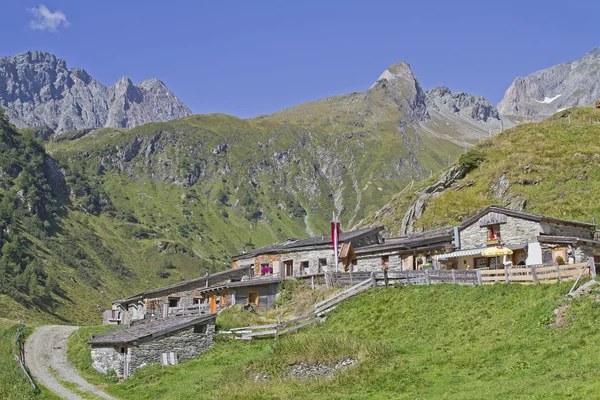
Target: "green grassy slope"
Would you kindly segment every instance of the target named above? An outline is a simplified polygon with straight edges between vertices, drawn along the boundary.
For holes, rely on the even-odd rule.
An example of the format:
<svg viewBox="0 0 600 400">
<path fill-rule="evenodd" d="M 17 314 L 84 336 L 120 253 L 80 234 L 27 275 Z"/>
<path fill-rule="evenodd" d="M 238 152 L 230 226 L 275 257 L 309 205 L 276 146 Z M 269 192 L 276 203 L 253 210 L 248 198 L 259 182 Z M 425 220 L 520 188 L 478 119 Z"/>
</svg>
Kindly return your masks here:
<svg viewBox="0 0 600 400">
<path fill-rule="evenodd" d="M 17 322 L 0 318 L 0 398 L 8 400 L 43 399 L 59 399 L 43 387 L 39 387 L 41 393 L 35 393 L 29 382 L 25 377 L 13 356 L 13 344 L 19 325 Z M 26 335 L 32 331 L 27 327 L 24 331 Z"/>
<path fill-rule="evenodd" d="M 561 218 L 590 222 L 600 220 L 600 206 L 596 200 L 600 195 L 600 143 L 598 139 L 600 132 L 600 111 L 588 108 L 573 108 L 559 113 L 543 122 L 523 124 L 502 133 L 475 146 L 466 156 L 478 155 L 483 158 L 481 164 L 455 183 L 439 196 L 428 201 L 422 217 L 415 222 L 415 227 L 425 229 L 459 223 L 465 218 L 491 204 L 512 207 L 523 204 L 525 211 Z M 392 233 L 398 230 L 406 210 L 420 195 L 419 190 L 433 183 L 433 179 L 421 183 L 413 189 L 395 197 L 377 217 L 366 218 L 366 223 L 384 223 Z M 571 116 L 571 125 L 567 124 L 569 112 Z"/>
<path fill-rule="evenodd" d="M 436 399 L 441 398 L 471 399 L 490 398 L 591 398 L 600 388 L 600 373 L 596 367 L 598 360 L 596 346 L 600 324 L 600 310 L 595 299 L 598 293 L 572 301 L 565 317 L 566 327 L 553 327 L 553 310 L 565 301 L 563 297 L 570 284 L 533 286 L 511 285 L 464 287 L 448 285 L 400 287 L 368 292 L 342 303 L 323 324 L 283 338 L 245 343 L 220 341 L 210 350 L 196 359 L 173 367 L 149 366 L 136 372 L 132 378 L 107 388 L 108 392 L 122 399 L 179 398 L 274 399 L 307 398 L 311 399 L 416 398 Z M 352 356 L 361 360 L 359 365 L 328 380 L 309 380 L 279 379 L 287 364 L 298 360 L 315 361 L 335 360 Z M 267 382 L 255 381 L 256 373 L 271 375 Z M 90 357 L 86 348 L 81 353 Z"/>
</svg>

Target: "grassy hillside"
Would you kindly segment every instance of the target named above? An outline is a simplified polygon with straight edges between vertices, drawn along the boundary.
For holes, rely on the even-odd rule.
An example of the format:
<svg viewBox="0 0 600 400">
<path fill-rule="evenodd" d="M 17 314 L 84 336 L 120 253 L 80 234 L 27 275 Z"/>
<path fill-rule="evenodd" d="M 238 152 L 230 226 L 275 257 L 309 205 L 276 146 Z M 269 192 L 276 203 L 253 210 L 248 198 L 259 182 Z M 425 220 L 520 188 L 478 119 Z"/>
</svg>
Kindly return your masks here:
<svg viewBox="0 0 600 400">
<path fill-rule="evenodd" d="M 282 399 L 305 398 L 315 399 L 414 398 L 432 399 L 443 398 L 469 399 L 492 398 L 591 398 L 600 390 L 596 346 L 600 324 L 600 310 L 595 299 L 598 293 L 572 301 L 565 317 L 565 326 L 554 327 L 553 310 L 565 302 L 563 297 L 570 284 L 533 286 L 505 285 L 478 287 L 461 287 L 448 285 L 401 287 L 369 291 L 343 303 L 329 316 L 326 323 L 280 339 L 248 342 L 218 342 L 211 350 L 192 361 L 173 367 L 149 366 L 137 371 L 132 377 L 120 384 L 111 384 L 106 390 L 122 399 L 163 398 Z M 335 374 L 331 380 L 280 379 L 289 363 L 300 361 L 322 361 L 337 360 L 346 357 L 358 358 L 361 363 L 344 372 Z M 256 374 L 271 376 L 267 381 L 255 381 Z M 89 350 L 81 345 L 81 355 L 89 358 Z"/>
<path fill-rule="evenodd" d="M 43 387 L 40 387 L 41 393 L 35 393 L 28 380 L 26 379 L 19 366 L 13 357 L 13 344 L 19 325 L 17 322 L 0 318 L 0 398 L 8 400 L 39 399 L 45 399 L 52 400 L 59 399 Z M 32 331 L 28 328 L 24 331 L 26 335 Z"/>
<path fill-rule="evenodd" d="M 596 200 L 600 194 L 600 110 L 588 108 L 574 108 L 559 113 L 543 122 L 522 124 L 478 144 L 461 158 L 472 169 L 465 177 L 454 182 L 449 189 L 427 201 L 422 217 L 415 222 L 416 229 L 424 229 L 460 223 L 463 219 L 491 204 L 520 208 L 526 211 L 550 216 L 587 222 L 600 221 L 600 206 Z M 384 223 L 391 232 L 397 232 L 408 207 L 416 201 L 426 187 L 434 183 L 435 178 L 421 183 L 411 190 L 394 197 L 378 215 L 367 219 L 366 223 Z"/>
</svg>

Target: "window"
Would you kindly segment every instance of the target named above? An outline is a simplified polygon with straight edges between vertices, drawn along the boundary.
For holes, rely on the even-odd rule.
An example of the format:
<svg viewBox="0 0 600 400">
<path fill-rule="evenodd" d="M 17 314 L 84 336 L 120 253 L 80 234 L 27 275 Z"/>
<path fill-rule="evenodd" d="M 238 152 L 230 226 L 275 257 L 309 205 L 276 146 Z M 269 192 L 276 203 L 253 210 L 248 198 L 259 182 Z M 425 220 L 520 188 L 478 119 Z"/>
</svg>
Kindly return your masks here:
<svg viewBox="0 0 600 400">
<path fill-rule="evenodd" d="M 381 262 L 382 266 L 384 265 L 388 265 L 389 263 L 389 255 L 385 255 L 387 256 L 382 256 L 381 258 Z"/>
<path fill-rule="evenodd" d="M 195 305 L 201 304 L 200 303 L 200 299 L 198 298 L 193 298 L 192 300 L 192 304 Z"/>
<path fill-rule="evenodd" d="M 261 275 L 269 275 L 273 273 L 273 269 L 270 265 L 269 263 L 261 263 L 260 265 L 261 267 L 261 271 L 260 269 Z"/>
<path fill-rule="evenodd" d="M 197 324 L 199 325 L 194 325 L 194 331 L 192 332 L 199 334 L 206 334 L 207 332 L 207 324 Z"/>
<path fill-rule="evenodd" d="M 174 308 L 179 306 L 179 298 L 169 298 L 169 307 Z"/>
<path fill-rule="evenodd" d="M 255 307 L 258 307 L 259 303 L 259 297 L 258 292 L 250 291 L 252 292 L 248 292 L 248 294 L 247 303 Z"/>
<path fill-rule="evenodd" d="M 125 354 L 126 352 L 126 348 L 124 347 L 120 347 L 120 352 L 121 354 Z"/>
<path fill-rule="evenodd" d="M 321 273 L 325 271 L 327 271 L 327 259 L 323 258 L 322 258 L 318 260 L 318 272 Z"/>
<path fill-rule="evenodd" d="M 289 261 L 284 261 L 285 269 L 285 275 L 288 276 L 293 276 L 293 261 L 291 260 L 287 260 Z"/>
<path fill-rule="evenodd" d="M 302 261 L 300 264 L 301 269 L 301 273 L 305 275 L 308 274 L 309 274 L 310 270 L 309 269 L 309 262 L 307 261 Z"/>
<path fill-rule="evenodd" d="M 499 223 L 494 225 L 488 225 L 487 229 L 488 231 L 488 241 L 496 241 L 500 240 L 500 227 Z"/>
</svg>

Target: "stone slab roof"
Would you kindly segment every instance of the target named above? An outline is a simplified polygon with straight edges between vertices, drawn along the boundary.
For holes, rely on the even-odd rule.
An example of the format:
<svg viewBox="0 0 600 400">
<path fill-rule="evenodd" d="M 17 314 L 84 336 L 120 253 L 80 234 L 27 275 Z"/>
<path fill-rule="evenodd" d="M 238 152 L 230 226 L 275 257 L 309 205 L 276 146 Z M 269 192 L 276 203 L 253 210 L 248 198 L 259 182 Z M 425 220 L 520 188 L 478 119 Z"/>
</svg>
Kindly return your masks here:
<svg viewBox="0 0 600 400">
<path fill-rule="evenodd" d="M 471 225 L 485 215 L 491 212 L 502 214 L 514 217 L 537 222 L 543 222 L 563 224 L 588 228 L 595 228 L 595 224 L 560 219 L 537 214 L 533 214 L 492 205 L 492 206 L 487 207 L 481 211 L 463 221 L 459 228 L 463 229 Z"/>
<path fill-rule="evenodd" d="M 390 238 L 386 238 L 384 243 L 375 245 L 365 246 L 355 250 L 356 254 L 364 254 L 381 252 L 386 251 L 392 251 L 409 252 L 419 250 L 426 250 L 445 247 L 452 244 L 453 236 L 453 227 L 445 227 L 428 231 L 416 233 L 402 237 Z"/>
<path fill-rule="evenodd" d="M 210 281 L 217 282 L 234 278 L 240 278 L 248 273 L 246 271 L 252 267 L 252 265 L 243 265 L 245 266 L 240 266 L 234 269 L 230 269 L 213 274 L 204 276 L 202 277 L 180 282 L 167 286 L 142 292 L 130 297 L 112 302 L 114 304 L 123 303 L 127 303 L 152 296 L 163 292 L 167 292 L 195 285 L 199 287 L 208 281 L 210 286 Z"/>
<path fill-rule="evenodd" d="M 571 244 L 575 245 L 579 242 L 584 242 L 594 244 L 600 244 L 600 241 L 595 240 L 587 238 L 574 237 L 568 236 L 545 235 L 541 235 L 537 237 L 538 242 L 544 243 L 565 244 Z"/>
<path fill-rule="evenodd" d="M 206 314 L 190 316 L 171 317 L 135 324 L 130 327 L 124 326 L 101 333 L 92 336 L 88 343 L 91 345 L 114 345 L 131 343 L 143 338 L 160 336 L 201 323 L 208 322 L 216 318 L 216 313 L 214 314 Z"/>
<path fill-rule="evenodd" d="M 279 277 L 266 277 L 264 278 L 258 278 L 252 279 L 233 282 L 230 283 L 226 286 L 230 288 L 234 287 L 238 287 L 255 286 L 271 284 L 277 284 L 283 282 L 285 278 Z"/>
<path fill-rule="evenodd" d="M 288 251 L 310 250 L 330 246 L 331 244 L 331 235 L 324 235 L 303 239 L 291 239 L 285 242 L 277 244 L 272 244 L 234 256 L 233 258 L 251 258 L 263 254 L 287 252 Z M 353 231 L 343 232 L 340 235 L 340 243 L 350 242 L 358 240 L 365 237 L 377 234 L 385 228 L 380 226 L 378 227 L 371 227 Z"/>
</svg>

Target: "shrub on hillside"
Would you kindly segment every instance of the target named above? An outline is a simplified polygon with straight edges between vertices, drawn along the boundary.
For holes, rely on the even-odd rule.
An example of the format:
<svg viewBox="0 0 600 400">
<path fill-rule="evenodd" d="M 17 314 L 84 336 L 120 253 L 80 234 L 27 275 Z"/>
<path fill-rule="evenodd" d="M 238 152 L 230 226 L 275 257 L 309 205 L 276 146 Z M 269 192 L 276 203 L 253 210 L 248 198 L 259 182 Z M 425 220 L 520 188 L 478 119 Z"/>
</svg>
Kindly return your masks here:
<svg viewBox="0 0 600 400">
<path fill-rule="evenodd" d="M 486 159 L 486 155 L 483 152 L 473 149 L 461 155 L 459 159 L 459 163 L 460 167 L 464 174 L 469 172 L 476 168 Z"/>
</svg>

